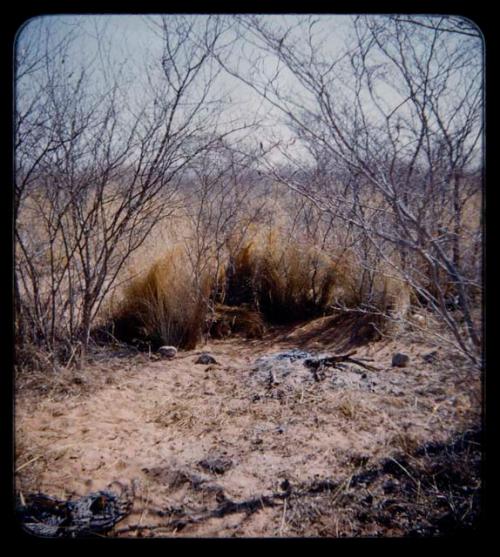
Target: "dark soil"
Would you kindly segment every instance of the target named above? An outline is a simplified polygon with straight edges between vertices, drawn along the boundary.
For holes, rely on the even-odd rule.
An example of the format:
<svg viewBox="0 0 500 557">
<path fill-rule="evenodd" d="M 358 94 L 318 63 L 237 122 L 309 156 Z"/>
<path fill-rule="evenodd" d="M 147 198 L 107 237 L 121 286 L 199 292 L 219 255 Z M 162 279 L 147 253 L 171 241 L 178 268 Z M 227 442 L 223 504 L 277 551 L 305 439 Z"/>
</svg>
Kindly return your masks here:
<svg viewBox="0 0 500 557">
<path fill-rule="evenodd" d="M 211 519 L 241 513 L 248 516 L 268 508 L 287 505 L 289 526 L 295 535 L 314 533 L 328 537 L 378 537 L 422 537 L 471 535 L 478 532 L 480 518 L 481 462 L 481 435 L 479 431 L 468 431 L 446 443 L 428 443 L 416 449 L 413 453 L 382 460 L 377 467 L 367 468 L 341 481 L 322 479 L 294 486 L 286 479 L 279 484 L 281 491 L 267 495 L 263 494 L 244 501 L 233 501 L 227 498 L 219 485 L 215 490 L 211 484 L 201 481 L 194 487 L 198 490 L 217 491 L 213 508 L 157 510 L 156 514 L 162 517 L 169 516 L 168 522 L 149 529 L 170 527 L 181 530 L 190 524 L 198 524 Z M 135 528 L 129 526 L 123 530 L 129 532 Z"/>
<path fill-rule="evenodd" d="M 304 488 L 291 493 L 290 506 L 297 510 L 296 532 L 310 531 L 315 521 L 315 509 L 321 516 L 321 535 L 336 535 L 327 517 L 340 521 L 336 527 L 345 532 L 347 522 L 350 536 L 430 536 L 471 535 L 478 531 L 480 519 L 481 469 L 481 435 L 479 431 L 468 431 L 446 443 L 429 443 L 420 447 L 413 453 L 383 460 L 377 468 L 366 469 L 348 479 L 346 485 L 325 481 L 310 486 L 306 497 L 301 497 Z M 328 497 L 314 496 L 321 493 L 337 494 L 334 507 L 328 504 Z"/>
</svg>

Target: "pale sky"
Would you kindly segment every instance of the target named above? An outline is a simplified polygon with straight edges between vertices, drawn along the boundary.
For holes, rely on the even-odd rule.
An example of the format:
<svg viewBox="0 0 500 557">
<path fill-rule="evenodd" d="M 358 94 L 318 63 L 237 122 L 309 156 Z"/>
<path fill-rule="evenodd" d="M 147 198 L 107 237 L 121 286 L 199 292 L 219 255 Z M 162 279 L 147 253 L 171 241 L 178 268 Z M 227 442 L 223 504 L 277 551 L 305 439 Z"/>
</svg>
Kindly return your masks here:
<svg viewBox="0 0 500 557">
<path fill-rule="evenodd" d="M 142 103 L 145 93 L 145 65 L 156 57 L 161 57 L 162 39 L 159 33 L 155 31 L 154 21 L 158 20 L 158 16 L 128 15 L 98 15 L 92 16 L 59 15 L 41 17 L 28 21 L 18 34 L 18 56 L 23 56 L 25 42 L 37 39 L 37 29 L 45 25 L 50 31 L 51 40 L 55 42 L 65 34 L 75 31 L 75 38 L 69 60 L 65 60 L 69 80 L 79 65 L 85 65 L 92 61 L 94 70 L 92 77 L 96 87 L 103 86 L 103 69 L 114 74 L 121 71 L 120 78 L 128 95 Z M 237 118 L 247 123 L 258 117 L 265 118 L 265 126 L 258 131 L 252 141 L 267 145 L 277 138 L 291 138 L 288 129 L 279 123 L 280 114 L 248 87 L 232 76 L 222 73 L 213 86 L 214 99 L 224 98 L 227 102 L 225 117 L 229 119 Z M 327 59 L 335 56 L 352 30 L 349 16 L 326 16 L 315 16 L 313 39 L 313 47 Z M 251 70 L 244 58 L 253 56 L 256 51 L 251 35 L 246 35 L 235 44 L 230 64 L 234 69 L 239 59 L 240 68 L 248 75 Z M 264 16 L 264 21 L 277 31 L 282 26 L 295 25 L 299 17 L 292 15 Z M 280 83 L 293 99 L 300 98 L 301 89 L 286 70 L 280 74 Z M 383 86 L 381 94 L 386 104 L 395 106 L 402 100 L 396 91 L 399 83 Z M 270 56 L 260 68 L 271 77 L 276 70 L 276 64 Z M 289 37 L 304 40 L 303 32 L 308 30 L 307 25 L 293 31 Z M 225 40 L 231 39 L 231 31 L 225 35 Z M 195 16 L 201 23 L 205 16 Z M 308 47 L 303 41 L 305 53 Z M 112 60 L 110 65 L 106 59 Z"/>
<path fill-rule="evenodd" d="M 100 49 L 105 52 L 109 49 L 113 70 L 122 69 L 129 93 L 143 99 L 144 65 L 145 61 L 155 55 L 161 56 L 162 40 L 152 23 L 158 16 L 128 15 L 99 15 L 93 16 L 58 15 L 38 17 L 28 21 L 18 34 L 18 54 L 22 57 L 24 42 L 35 36 L 40 25 L 49 28 L 52 41 L 56 42 L 59 38 L 73 31 L 76 37 L 71 52 L 71 60 L 64 60 L 70 76 L 80 64 L 84 65 L 93 60 L 96 71 L 92 77 L 98 84 L 100 71 L 103 66 L 100 62 Z M 228 99 L 231 105 L 231 114 L 249 122 L 256 118 L 266 115 L 267 130 L 273 136 L 290 136 L 288 130 L 276 121 L 277 113 L 254 92 L 235 78 L 224 73 L 220 75 L 214 87 L 214 93 Z M 339 32 L 346 18 L 321 17 L 322 21 L 316 25 L 318 46 L 334 48 L 338 40 Z M 267 16 L 267 20 L 275 25 L 294 23 L 296 16 Z M 256 49 L 249 43 L 240 42 L 235 48 L 238 55 L 250 56 Z M 266 131 L 263 136 L 261 130 L 255 140 L 266 142 Z M 243 60 L 238 67 L 247 67 Z M 271 64 L 269 70 L 274 72 L 275 66 Z M 201 19 L 205 16 L 192 16 Z M 290 79 L 290 90 L 293 83 Z"/>
</svg>

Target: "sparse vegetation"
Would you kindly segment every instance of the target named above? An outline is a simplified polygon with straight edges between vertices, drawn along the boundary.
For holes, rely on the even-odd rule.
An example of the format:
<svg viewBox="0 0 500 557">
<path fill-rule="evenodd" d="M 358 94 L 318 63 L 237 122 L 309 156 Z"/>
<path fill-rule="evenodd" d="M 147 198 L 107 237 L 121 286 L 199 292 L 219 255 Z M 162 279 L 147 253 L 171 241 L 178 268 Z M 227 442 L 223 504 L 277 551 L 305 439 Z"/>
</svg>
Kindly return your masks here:
<svg viewBox="0 0 500 557">
<path fill-rule="evenodd" d="M 91 488 L 90 476 L 81 485 L 74 473 L 114 480 L 118 472 L 142 487 L 140 519 L 117 532 L 153 533 L 158 528 L 212 535 L 219 523 L 230 536 L 232 520 L 239 535 L 432 535 L 475 527 L 477 517 L 480 372 L 483 366 L 482 202 L 483 98 L 482 38 L 470 21 L 450 16 L 289 16 L 159 15 L 135 20 L 148 46 L 126 56 L 115 45 L 126 33 L 109 33 L 126 20 L 78 17 L 67 26 L 56 24 L 60 16 L 34 19 L 21 30 L 16 47 L 15 182 L 14 202 L 15 260 L 14 284 L 16 369 L 19 425 L 15 434 L 20 490 L 57 486 L 61 498 L 68 486 Z M 281 375 L 268 367 L 259 375 L 259 360 L 278 348 L 310 352 L 318 369 L 284 364 Z M 222 452 L 213 458 L 231 463 L 215 485 L 193 463 L 209 446 Z M 162 507 L 151 514 L 169 519 L 148 529 L 145 518 L 152 500 Z M 390 502 L 386 475 L 398 483 L 402 504 Z M 437 466 L 419 450 L 439 445 Z M 195 360 L 200 349 L 219 351 L 214 359 Z M 449 443 L 450 437 L 474 431 L 459 447 Z M 278 477 L 269 477 L 266 459 L 279 468 Z M 74 440 L 58 443 L 68 427 Z M 427 521 L 419 505 L 434 509 Z M 270 519 L 265 527 L 256 516 L 261 512 Z M 184 502 L 192 496 L 195 506 L 189 511 Z M 390 358 L 401 352 L 401 368 Z M 81 54 L 84 41 L 93 55 Z M 458 456 L 467 459 L 462 475 Z M 359 491 L 370 484 L 374 495 Z"/>
<path fill-rule="evenodd" d="M 464 73 L 481 51 L 472 31 L 467 38 L 470 50 L 466 52 L 451 32 L 425 30 L 411 19 L 404 22 L 396 18 L 356 18 L 349 23 L 356 37 L 334 56 L 345 75 L 340 82 L 332 65 L 327 74 L 332 92 L 324 95 L 322 51 L 307 25 L 321 23 L 305 16 L 297 25 L 309 37 L 312 65 L 308 65 L 292 40 L 281 43 L 263 18 L 199 18 L 180 17 L 150 20 L 160 42 L 145 71 L 147 85 L 140 100 L 128 95 L 120 72 L 107 76 L 98 87 L 90 77 L 97 61 L 76 69 L 77 81 L 65 80 L 63 71 L 79 39 L 76 29 L 51 42 L 48 22 L 35 21 L 18 62 L 17 91 L 15 234 L 16 238 L 15 304 L 19 362 L 29 365 L 30 344 L 45 352 L 53 364 L 84 361 L 93 332 L 101 327 L 111 300 L 124 295 L 115 315 L 117 337 L 144 339 L 154 346 L 163 341 L 190 348 L 207 333 L 217 304 L 248 307 L 269 324 L 281 324 L 331 314 L 333 310 L 379 313 L 401 323 L 411 314 L 410 303 L 430 310 L 448 329 L 450 341 L 480 367 L 481 221 L 479 150 L 481 143 L 481 98 L 472 74 Z M 307 153 L 288 149 L 285 141 L 255 147 L 252 138 L 265 122 L 233 122 L 230 127 L 217 127 L 224 110 L 213 98 L 213 83 L 222 74 L 236 78 L 283 113 L 283 124 Z M 222 43 L 237 28 L 255 42 L 255 59 L 265 50 L 287 68 L 305 94 L 293 111 L 279 86 L 270 97 L 229 62 L 233 51 Z M 174 220 L 185 233 L 165 250 L 179 244 L 175 269 L 163 258 L 140 267 L 140 252 L 159 248 L 148 241 Z M 375 88 L 382 87 L 383 75 L 364 67 L 374 60 L 403 85 L 380 105 Z M 98 37 L 103 72 L 110 65 L 112 54 L 102 29 Z M 316 130 L 304 109 L 308 94 L 320 111 L 315 113 Z M 123 287 L 132 258 L 139 276 Z M 452 118 L 438 101 L 441 94 L 455 111 Z M 425 85 L 429 93 L 424 99 L 411 93 Z M 353 104 L 345 94 L 350 85 L 357 91 Z M 451 54 L 444 59 L 439 46 L 446 45 Z M 437 76 L 432 73 L 434 66 L 448 69 Z M 427 56 L 427 72 L 419 61 L 419 56 Z M 420 55 L 412 46 L 415 41 L 422 45 Z M 464 80 L 459 89 L 451 87 L 456 80 Z M 272 153 L 282 153 L 278 163 Z M 409 91 L 405 102 L 396 102 Z"/>
</svg>

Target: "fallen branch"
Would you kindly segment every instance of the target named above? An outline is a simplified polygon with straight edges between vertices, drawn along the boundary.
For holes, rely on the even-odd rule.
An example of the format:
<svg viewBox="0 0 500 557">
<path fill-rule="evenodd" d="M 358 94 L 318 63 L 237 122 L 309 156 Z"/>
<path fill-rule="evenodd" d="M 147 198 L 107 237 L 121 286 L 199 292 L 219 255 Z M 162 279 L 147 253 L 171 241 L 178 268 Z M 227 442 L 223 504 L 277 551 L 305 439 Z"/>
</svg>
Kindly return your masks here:
<svg viewBox="0 0 500 557">
<path fill-rule="evenodd" d="M 245 513 L 247 516 L 267 507 L 272 507 L 276 505 L 276 500 L 288 497 L 289 493 L 274 493 L 269 496 L 261 496 L 239 502 L 228 500 L 223 501 L 220 505 L 213 510 L 190 517 L 175 519 L 169 524 L 176 529 L 182 529 L 188 524 L 198 523 L 213 518 L 221 518 L 229 514 Z"/>
<path fill-rule="evenodd" d="M 356 354 L 356 350 L 347 354 L 339 355 L 335 355 L 317 358 L 309 358 L 304 361 L 304 364 L 308 367 L 316 371 L 324 367 L 332 367 L 337 368 L 338 364 L 346 362 L 355 364 L 370 371 L 381 371 L 381 369 L 367 364 L 360 359 L 355 359 L 351 357 Z"/>
</svg>

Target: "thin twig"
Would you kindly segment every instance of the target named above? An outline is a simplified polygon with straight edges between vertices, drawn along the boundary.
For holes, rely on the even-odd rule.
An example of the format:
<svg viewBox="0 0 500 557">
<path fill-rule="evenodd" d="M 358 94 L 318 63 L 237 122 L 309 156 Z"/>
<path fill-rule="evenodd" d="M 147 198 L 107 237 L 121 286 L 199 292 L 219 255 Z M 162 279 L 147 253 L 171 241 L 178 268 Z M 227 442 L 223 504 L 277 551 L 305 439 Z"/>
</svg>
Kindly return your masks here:
<svg viewBox="0 0 500 557">
<path fill-rule="evenodd" d="M 415 484 L 415 485 L 419 485 L 419 483 L 410 473 L 406 468 L 395 459 L 393 457 L 389 457 L 389 459 L 399 466 L 407 475 Z"/>
<path fill-rule="evenodd" d="M 286 513 L 287 507 L 287 499 L 284 500 L 283 513 L 281 523 L 279 531 L 279 535 L 281 538 L 285 524 Z"/>
<path fill-rule="evenodd" d="M 35 457 L 34 457 L 22 465 L 18 467 L 15 471 L 15 473 L 17 473 L 24 468 L 30 464 L 41 458 L 44 455 L 39 455 Z"/>
</svg>

